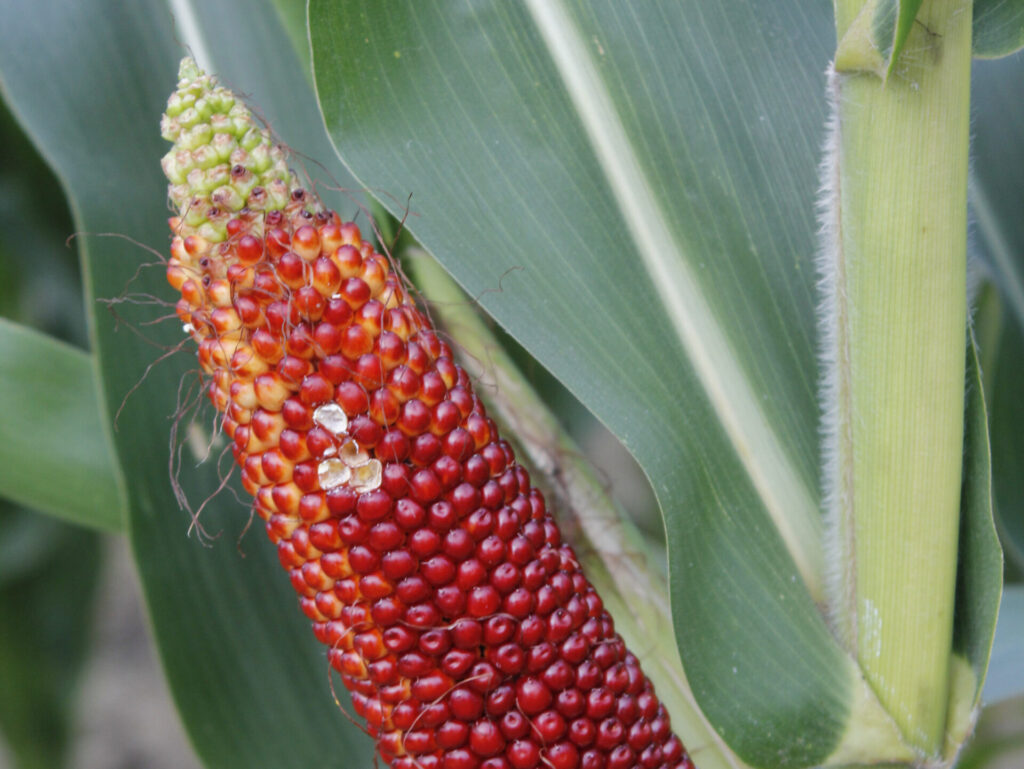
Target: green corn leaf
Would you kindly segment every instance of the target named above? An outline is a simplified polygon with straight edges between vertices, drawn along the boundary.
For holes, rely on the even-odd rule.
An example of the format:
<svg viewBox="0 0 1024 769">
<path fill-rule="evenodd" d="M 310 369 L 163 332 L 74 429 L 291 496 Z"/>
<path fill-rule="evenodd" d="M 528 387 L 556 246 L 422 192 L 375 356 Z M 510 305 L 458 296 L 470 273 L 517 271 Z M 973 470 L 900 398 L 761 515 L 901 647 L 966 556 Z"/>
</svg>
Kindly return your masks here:
<svg viewBox="0 0 1024 769">
<path fill-rule="evenodd" d="M 81 279 L 76 270 L 76 254 L 67 241 L 73 230 L 67 204 L 58 182 L 43 159 L 37 153 L 5 103 L 0 98 L 0 140 L 4 147 L 4 162 L 0 167 L 0 315 L 84 348 L 87 336 L 82 305 Z"/>
<path fill-rule="evenodd" d="M 989 350 L 985 379 L 987 396 L 991 403 L 991 412 L 999 417 L 992 421 L 991 431 L 993 454 L 993 487 L 999 531 L 1008 556 L 1019 568 L 1024 568 L 1024 479 L 1020 470 L 1024 449 L 1022 430 L 1024 423 L 1024 405 L 1020 397 L 1020 384 L 1024 379 L 1024 333 L 1003 308 L 999 308 L 987 335 Z"/>
<path fill-rule="evenodd" d="M 99 412 L 99 395 L 96 388 L 93 359 L 85 352 L 37 331 L 0 319 L 0 398 L 5 410 L 0 426 L 0 494 L 19 503 L 86 526 L 114 531 L 122 528 L 125 505 L 118 483 L 117 470 Z"/>
<path fill-rule="evenodd" d="M 980 291 L 977 301 L 975 332 L 980 345 L 985 394 L 991 413 L 999 415 L 991 423 L 990 429 L 993 460 L 992 488 L 998 533 L 1011 567 L 1024 568 L 1024 480 L 1020 472 L 1021 459 L 1024 455 L 1024 441 L 1021 436 L 1024 428 L 1024 407 L 1019 396 L 1021 382 L 1024 377 L 1024 331 L 1007 308 L 993 283 L 986 283 Z"/>
<path fill-rule="evenodd" d="M 273 4 L 290 39 L 293 47 L 307 76 L 311 76 L 309 42 L 306 21 L 306 0 L 272 0 Z"/>
<path fill-rule="evenodd" d="M 981 58 L 997 58 L 1009 55 L 1024 47 L 1024 0 L 973 0 L 973 51 L 975 56 Z"/>
<path fill-rule="evenodd" d="M 973 335 L 968 340 L 966 375 L 966 408 L 964 460 L 956 602 L 954 616 L 954 669 L 950 699 L 949 730 L 957 746 L 968 737 L 973 726 L 974 710 L 981 698 L 993 642 L 1002 589 L 1003 557 L 993 520 L 992 501 L 992 481 L 987 410 L 976 345 Z M 967 667 L 957 664 L 962 660 Z"/>
</svg>

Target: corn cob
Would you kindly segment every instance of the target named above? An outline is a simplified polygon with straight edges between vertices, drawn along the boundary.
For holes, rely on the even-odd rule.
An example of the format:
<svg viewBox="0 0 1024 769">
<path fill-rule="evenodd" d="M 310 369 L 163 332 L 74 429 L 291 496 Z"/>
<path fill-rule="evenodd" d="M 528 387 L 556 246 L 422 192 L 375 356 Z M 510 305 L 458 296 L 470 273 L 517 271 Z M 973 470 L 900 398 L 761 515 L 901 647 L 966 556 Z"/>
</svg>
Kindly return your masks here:
<svg viewBox="0 0 1024 769">
<path fill-rule="evenodd" d="M 286 155 L 241 102 L 186 58 L 160 127 L 173 148 L 162 160 L 176 212 L 167 279 L 181 295 L 176 312 L 198 347 L 199 362 L 249 493 L 320 641 L 327 645 L 329 663 L 338 671 L 384 762 L 394 769 L 687 769 L 693 766 L 635 656 L 628 651 L 529 477 L 473 392 L 471 382 L 382 254 L 299 184 L 286 165 Z"/>
</svg>

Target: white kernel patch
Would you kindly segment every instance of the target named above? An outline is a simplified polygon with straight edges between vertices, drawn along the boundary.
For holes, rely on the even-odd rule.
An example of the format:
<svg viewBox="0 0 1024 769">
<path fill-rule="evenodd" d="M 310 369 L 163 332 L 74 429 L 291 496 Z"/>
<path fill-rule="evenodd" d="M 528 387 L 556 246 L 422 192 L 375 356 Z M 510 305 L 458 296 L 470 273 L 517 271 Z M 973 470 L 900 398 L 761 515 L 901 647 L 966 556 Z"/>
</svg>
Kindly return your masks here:
<svg viewBox="0 0 1024 769">
<path fill-rule="evenodd" d="M 349 482 L 352 475 L 351 469 L 343 462 L 336 458 L 332 458 L 322 461 L 318 466 L 318 479 L 322 490 L 329 490 Z"/>
<path fill-rule="evenodd" d="M 315 410 L 313 415 L 314 421 L 335 435 L 339 435 L 345 433 L 348 426 L 348 419 L 343 409 L 337 403 L 330 403 L 320 406 Z"/>
<path fill-rule="evenodd" d="M 356 492 L 361 493 L 377 489 L 382 484 L 382 465 L 377 459 L 372 459 L 364 464 L 351 469 L 352 478 L 351 485 Z"/>
<path fill-rule="evenodd" d="M 345 441 L 341 447 L 339 456 L 349 467 L 356 468 L 367 464 L 371 460 L 367 452 L 361 451 L 357 443 L 350 439 Z"/>
</svg>

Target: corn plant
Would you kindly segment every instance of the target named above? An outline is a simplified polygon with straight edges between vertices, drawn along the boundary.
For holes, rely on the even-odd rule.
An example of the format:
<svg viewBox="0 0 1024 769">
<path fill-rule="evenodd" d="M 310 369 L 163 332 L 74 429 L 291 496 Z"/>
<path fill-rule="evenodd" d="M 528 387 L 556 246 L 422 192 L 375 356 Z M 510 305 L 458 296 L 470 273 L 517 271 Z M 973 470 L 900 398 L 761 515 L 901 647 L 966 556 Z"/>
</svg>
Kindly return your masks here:
<svg viewBox="0 0 1024 769">
<path fill-rule="evenodd" d="M 0 325 L 5 408 L 0 492 L 18 504 L 92 528 L 123 533 L 130 540 L 163 668 L 197 755 L 206 766 L 372 766 L 375 743 L 343 714 L 358 710 L 334 680 L 269 546 L 246 532 L 250 510 L 215 415 L 189 409 L 205 384 L 194 370 L 194 326 L 183 335 L 167 282 L 170 246 L 166 184 L 159 121 L 185 53 L 244 98 L 288 147 L 304 187 L 360 227 L 412 277 L 429 312 L 558 513 L 562 527 L 655 687 L 697 767 L 954 766 L 985 704 L 1024 692 L 1024 595 L 1017 584 L 1024 545 L 1017 386 L 1024 349 L 1024 237 L 1020 209 L 1024 3 L 975 0 L 678 3 L 240 2 L 86 1 L 26 9 L 7 3 L 0 56 L 4 98 L 64 187 L 83 273 L 89 352 L 80 352 L 15 322 Z M 627 448 L 644 471 L 660 507 L 664 542 L 639 532 L 616 508 L 529 380 L 540 365 Z M 586 751 L 544 749 L 447 756 L 450 766 L 579 766 Z M 25 713 L 17 696 L 0 698 L 0 724 L 14 734 Z M 29 765 L 58 765 L 59 749 Z M 39 623 L 19 612 L 27 636 Z M 69 556 L 48 551 L 54 569 Z"/>
</svg>

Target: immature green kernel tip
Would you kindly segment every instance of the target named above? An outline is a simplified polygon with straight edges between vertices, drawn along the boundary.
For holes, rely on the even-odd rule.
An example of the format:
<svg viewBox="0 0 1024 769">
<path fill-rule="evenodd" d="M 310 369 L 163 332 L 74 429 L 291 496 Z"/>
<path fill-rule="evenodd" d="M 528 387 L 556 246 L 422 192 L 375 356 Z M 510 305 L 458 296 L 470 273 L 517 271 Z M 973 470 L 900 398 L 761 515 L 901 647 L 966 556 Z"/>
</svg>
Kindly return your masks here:
<svg viewBox="0 0 1024 769">
<path fill-rule="evenodd" d="M 259 210 L 276 210 L 288 205 L 292 189 L 298 188 L 297 180 L 287 167 L 286 153 L 258 123 L 250 110 L 210 76 L 203 73 L 193 60 L 187 58 L 181 63 L 177 88 L 168 101 L 166 111 L 161 121 L 161 135 L 174 145 L 162 162 L 170 184 L 168 194 L 180 218 L 196 231 L 216 240 L 224 237 L 222 224 L 214 221 L 209 211 L 236 212 L 248 205 Z M 259 187 L 268 193 L 250 202 L 250 197 Z M 318 210 L 318 203 L 310 198 L 308 205 L 309 210 Z"/>
<path fill-rule="evenodd" d="M 178 77 L 179 79 L 179 84 L 194 81 L 201 77 L 203 74 L 198 65 L 192 57 L 185 57 L 180 61 Z"/>
</svg>

